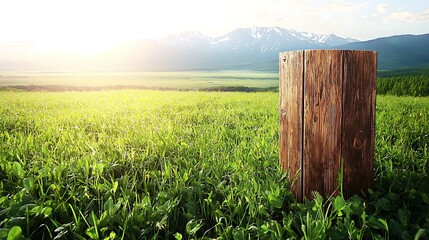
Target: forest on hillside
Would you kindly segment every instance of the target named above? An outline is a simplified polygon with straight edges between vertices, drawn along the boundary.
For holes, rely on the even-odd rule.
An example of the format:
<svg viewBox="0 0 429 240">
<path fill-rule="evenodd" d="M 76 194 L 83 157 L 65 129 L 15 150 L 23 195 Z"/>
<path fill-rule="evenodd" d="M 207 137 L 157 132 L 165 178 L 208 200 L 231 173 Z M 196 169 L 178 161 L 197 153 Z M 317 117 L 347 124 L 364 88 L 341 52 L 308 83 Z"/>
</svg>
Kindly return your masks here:
<svg viewBox="0 0 429 240">
<path fill-rule="evenodd" d="M 398 76 L 382 77 L 377 79 L 377 94 L 385 95 L 406 96 L 429 96 L 429 74 L 419 74 L 415 75 L 406 75 Z"/>
</svg>

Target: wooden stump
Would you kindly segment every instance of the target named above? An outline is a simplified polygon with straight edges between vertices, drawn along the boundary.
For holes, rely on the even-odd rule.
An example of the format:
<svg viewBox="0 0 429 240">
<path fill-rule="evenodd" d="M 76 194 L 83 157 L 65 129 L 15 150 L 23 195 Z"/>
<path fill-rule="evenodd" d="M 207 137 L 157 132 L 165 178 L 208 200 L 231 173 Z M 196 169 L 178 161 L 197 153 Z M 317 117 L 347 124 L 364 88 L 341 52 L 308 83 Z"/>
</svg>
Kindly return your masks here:
<svg viewBox="0 0 429 240">
<path fill-rule="evenodd" d="M 294 193 L 299 201 L 310 197 L 312 191 L 317 191 L 326 197 L 339 192 L 338 178 L 341 167 L 343 172 L 342 182 L 344 196 L 349 197 L 367 190 L 370 186 L 373 178 L 373 167 L 375 128 L 375 93 L 377 54 L 371 51 L 330 50 L 305 50 L 280 53 L 280 162 L 284 171 L 288 171 Z"/>
</svg>

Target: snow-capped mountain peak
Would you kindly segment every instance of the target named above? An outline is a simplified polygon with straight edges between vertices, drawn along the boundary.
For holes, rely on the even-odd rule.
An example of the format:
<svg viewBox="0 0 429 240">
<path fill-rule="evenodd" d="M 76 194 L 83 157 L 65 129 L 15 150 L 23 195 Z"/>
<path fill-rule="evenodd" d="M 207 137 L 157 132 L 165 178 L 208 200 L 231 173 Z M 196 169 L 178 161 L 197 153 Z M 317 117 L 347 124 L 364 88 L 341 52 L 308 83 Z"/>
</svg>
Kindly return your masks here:
<svg viewBox="0 0 429 240">
<path fill-rule="evenodd" d="M 162 45 L 167 47 L 171 50 L 184 51 L 190 50 L 199 53 L 211 51 L 221 53 L 221 52 L 230 54 L 247 55 L 273 56 L 277 56 L 279 52 L 284 51 L 303 49 L 315 49 L 330 48 L 346 44 L 357 40 L 342 38 L 332 34 L 320 34 L 308 32 L 301 32 L 291 29 L 287 29 L 275 26 L 273 27 L 261 27 L 239 28 L 232 31 L 224 35 L 216 37 L 210 37 L 198 32 L 184 32 L 170 35 L 159 40 Z"/>
<path fill-rule="evenodd" d="M 342 38 L 332 34 L 327 35 L 307 32 L 299 32 L 294 30 L 277 27 L 253 27 L 249 28 L 240 28 L 218 37 L 212 38 L 210 44 L 236 50 L 249 50 L 258 51 L 262 54 L 265 54 L 271 51 L 276 52 L 287 50 L 315 48 L 316 49 L 333 47 L 353 42 L 358 40 Z"/>
<path fill-rule="evenodd" d="M 278 27 L 253 27 L 249 28 L 239 28 L 219 37 L 212 37 L 206 36 L 198 32 L 186 32 L 170 35 L 160 40 L 170 46 L 190 48 L 194 46 L 203 46 L 208 47 L 207 45 L 237 50 L 241 49 L 252 50 L 258 50 L 262 55 L 270 51 L 279 51 L 296 49 L 321 48 L 325 48 L 337 46 L 353 42 L 358 40 L 339 37 L 333 34 L 327 34 L 329 35 L 306 32 L 299 32 L 295 30 Z"/>
<path fill-rule="evenodd" d="M 259 39 L 263 36 L 262 35 L 258 28 L 254 27 L 252 27 L 251 30 L 251 36 L 255 39 Z"/>
</svg>

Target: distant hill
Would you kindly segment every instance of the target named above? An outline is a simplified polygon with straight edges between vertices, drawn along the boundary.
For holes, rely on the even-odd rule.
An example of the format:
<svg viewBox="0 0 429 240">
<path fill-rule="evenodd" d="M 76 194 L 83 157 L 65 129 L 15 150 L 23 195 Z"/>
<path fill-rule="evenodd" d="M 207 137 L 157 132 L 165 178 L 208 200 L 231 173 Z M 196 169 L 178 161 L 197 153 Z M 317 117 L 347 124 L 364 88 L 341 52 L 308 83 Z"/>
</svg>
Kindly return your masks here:
<svg viewBox="0 0 429 240">
<path fill-rule="evenodd" d="M 380 38 L 367 41 L 351 43 L 336 47 L 340 49 L 367 50 L 374 50 L 378 52 L 378 69 L 380 70 L 404 68 L 417 68 L 429 66 L 429 34 L 425 34 L 421 35 L 403 35 Z"/>
<path fill-rule="evenodd" d="M 0 42 L 0 70 L 7 71 L 104 71 L 166 71 L 189 70 L 262 70 L 277 71 L 279 52 L 302 49 L 352 49 L 375 50 L 379 52 L 379 70 L 414 67 L 429 66 L 429 34 L 395 36 L 360 42 L 355 39 L 345 38 L 330 34 L 326 35 L 292 30 L 278 27 L 254 27 L 252 28 L 240 28 L 218 37 L 210 37 L 197 32 L 186 32 L 175 34 L 156 40 L 135 40 L 108 50 L 85 56 L 73 53 L 47 52 L 40 51 L 34 43 L 16 42 Z"/>
</svg>

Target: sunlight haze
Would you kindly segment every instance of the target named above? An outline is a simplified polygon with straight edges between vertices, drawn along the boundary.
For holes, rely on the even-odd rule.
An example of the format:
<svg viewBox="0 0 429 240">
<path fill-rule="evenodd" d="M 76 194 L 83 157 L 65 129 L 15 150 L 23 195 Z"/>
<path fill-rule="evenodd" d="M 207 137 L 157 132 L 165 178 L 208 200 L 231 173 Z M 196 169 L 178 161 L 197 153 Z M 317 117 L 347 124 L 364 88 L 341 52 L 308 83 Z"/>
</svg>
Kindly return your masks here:
<svg viewBox="0 0 429 240">
<path fill-rule="evenodd" d="M 429 20 L 429 2 L 416 0 L 406 1 L 341 1 L 329 0 L 307 1 L 257 0 L 220 0 L 214 1 L 188 0 L 176 1 L 170 0 L 148 1 L 135 1 L 131 0 L 121 1 L 83 1 L 45 0 L 37 1 L 15 0 L 6 1 L 2 0 L 0 4 L 0 41 L 32 41 L 40 43 L 40 49 L 47 51 L 67 50 L 79 53 L 99 51 L 127 41 L 144 38 L 157 39 L 173 33 L 185 31 L 197 31 L 210 36 L 219 36 L 240 27 L 263 26 L 276 26 L 303 31 L 327 34 L 331 33 L 344 37 L 366 40 L 383 36 L 402 34 L 419 34 L 426 33 Z"/>
</svg>

